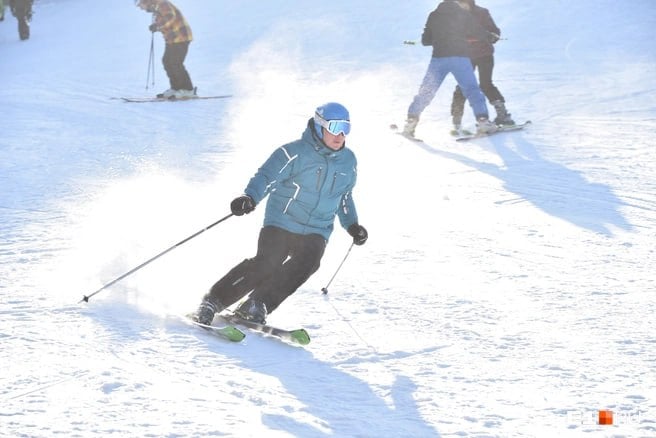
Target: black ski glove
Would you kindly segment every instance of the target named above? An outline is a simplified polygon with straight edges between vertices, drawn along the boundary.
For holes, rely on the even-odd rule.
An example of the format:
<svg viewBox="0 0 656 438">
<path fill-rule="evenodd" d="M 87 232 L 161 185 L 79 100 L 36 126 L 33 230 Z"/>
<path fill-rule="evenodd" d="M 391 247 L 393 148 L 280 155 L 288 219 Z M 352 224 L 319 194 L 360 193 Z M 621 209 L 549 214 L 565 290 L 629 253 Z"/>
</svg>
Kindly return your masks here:
<svg viewBox="0 0 656 438">
<path fill-rule="evenodd" d="M 154 23 L 153 23 L 149 25 L 149 30 L 152 32 L 156 32 L 158 29 L 157 25 Z"/>
<path fill-rule="evenodd" d="M 239 216 L 252 212 L 255 208 L 255 202 L 249 195 L 243 195 L 236 198 L 231 202 L 230 206 L 232 214 Z"/>
<path fill-rule="evenodd" d="M 367 230 L 362 226 L 356 223 L 349 226 L 347 231 L 353 238 L 353 243 L 356 245 L 363 245 L 366 241 L 368 237 Z"/>
</svg>

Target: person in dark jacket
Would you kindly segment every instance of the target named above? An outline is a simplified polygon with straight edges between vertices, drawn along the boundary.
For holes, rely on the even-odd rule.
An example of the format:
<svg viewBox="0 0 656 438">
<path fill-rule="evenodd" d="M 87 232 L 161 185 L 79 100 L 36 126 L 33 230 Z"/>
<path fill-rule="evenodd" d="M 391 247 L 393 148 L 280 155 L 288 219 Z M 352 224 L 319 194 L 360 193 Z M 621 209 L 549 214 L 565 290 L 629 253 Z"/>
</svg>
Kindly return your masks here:
<svg viewBox="0 0 656 438">
<path fill-rule="evenodd" d="M 496 111 L 495 125 L 515 125 L 505 106 L 505 99 L 493 82 L 492 78 L 494 66 L 494 44 L 500 39 L 500 31 L 487 9 L 476 5 L 474 0 L 467 0 L 471 5 L 472 13 L 478 22 L 488 33 L 488 37 L 481 40 L 475 40 L 470 43 L 470 56 L 473 67 L 478 70 L 479 84 L 482 91 Z M 460 86 L 456 86 L 453 96 L 451 111 L 455 131 L 460 131 L 462 119 L 464 112 L 465 97 L 462 92 Z"/>
<path fill-rule="evenodd" d="M 425 108 L 429 105 L 443 81 L 449 73 L 453 75 L 470 104 L 476 118 L 478 131 L 482 133 L 494 132 L 497 128 L 488 118 L 488 113 L 485 97 L 481 91 L 472 68 L 469 56 L 469 40 L 486 38 L 488 34 L 476 21 L 470 11 L 470 4 L 465 0 L 443 0 L 428 18 L 422 36 L 422 45 L 433 47 L 432 57 L 427 71 L 417 94 L 409 107 L 406 123 L 403 131 L 404 135 L 413 136 L 421 114 Z"/>
<path fill-rule="evenodd" d="M 160 98 L 190 98 L 195 97 L 196 93 L 189 74 L 184 65 L 184 61 L 187 55 L 188 49 L 193 37 L 191 28 L 179 9 L 167 0 L 136 0 L 136 5 L 142 9 L 153 14 L 153 22 L 149 27 L 150 32 L 161 32 L 166 44 L 162 62 L 170 83 L 170 88 L 156 96 Z"/>
<path fill-rule="evenodd" d="M 354 153 L 345 146 L 345 139 L 351 128 L 349 112 L 342 104 L 331 102 L 318 107 L 299 140 L 286 144 L 275 150 L 251 179 L 243 194 L 231 201 L 231 213 L 237 216 L 249 213 L 268 195 L 263 227 L 260 231 L 256 256 L 238 264 L 214 285 L 204 298 L 193 318 L 200 323 L 210 325 L 216 313 L 237 302 L 250 293 L 249 297 L 236 307 L 235 314 L 244 319 L 264 324 L 268 314 L 275 310 L 286 298 L 292 294 L 318 269 L 328 240 L 333 230 L 335 215 L 339 218 L 341 225 L 352 236 L 354 245 L 363 245 L 368 237 L 367 230 L 359 224 L 352 192 L 356 182 L 357 162 Z"/>
<path fill-rule="evenodd" d="M 18 28 L 19 38 L 22 40 L 27 40 L 30 36 L 30 29 L 29 24 L 32 17 L 32 12 L 33 0 L 10 0 L 10 9 L 13 16 L 18 20 Z"/>
</svg>

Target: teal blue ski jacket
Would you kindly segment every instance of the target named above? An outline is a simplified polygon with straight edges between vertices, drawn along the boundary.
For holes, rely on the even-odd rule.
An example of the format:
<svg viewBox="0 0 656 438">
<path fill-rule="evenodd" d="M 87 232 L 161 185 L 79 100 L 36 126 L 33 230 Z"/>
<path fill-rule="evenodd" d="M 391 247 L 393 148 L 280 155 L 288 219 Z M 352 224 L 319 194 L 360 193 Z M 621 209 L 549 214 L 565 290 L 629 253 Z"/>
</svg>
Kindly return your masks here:
<svg viewBox="0 0 656 438">
<path fill-rule="evenodd" d="M 345 146 L 336 151 L 328 148 L 315 132 L 313 119 L 309 119 L 307 126 L 300 139 L 284 145 L 277 149 L 258 170 L 249 182 L 244 192 L 258 204 L 268 195 L 264 221 L 264 226 L 276 226 L 293 233 L 304 234 L 319 234 L 327 241 L 333 231 L 335 216 L 339 217 L 341 226 L 345 229 L 358 222 L 358 218 L 352 193 L 357 177 L 357 161 L 353 152 Z"/>
</svg>

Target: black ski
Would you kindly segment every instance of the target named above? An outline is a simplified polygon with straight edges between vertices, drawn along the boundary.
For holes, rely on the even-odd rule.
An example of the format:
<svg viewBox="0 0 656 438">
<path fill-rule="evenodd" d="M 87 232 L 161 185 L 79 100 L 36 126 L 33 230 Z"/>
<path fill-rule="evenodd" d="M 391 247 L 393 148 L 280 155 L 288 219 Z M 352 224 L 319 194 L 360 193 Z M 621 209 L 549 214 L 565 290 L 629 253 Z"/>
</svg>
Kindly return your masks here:
<svg viewBox="0 0 656 438">
<path fill-rule="evenodd" d="M 232 95 L 217 95 L 215 96 L 198 96 L 178 98 L 172 97 L 174 98 L 144 97 L 113 97 L 110 99 L 117 99 L 121 100 L 125 102 L 134 103 L 163 102 L 174 102 L 194 100 L 215 99 L 221 99 L 233 97 Z"/>
</svg>

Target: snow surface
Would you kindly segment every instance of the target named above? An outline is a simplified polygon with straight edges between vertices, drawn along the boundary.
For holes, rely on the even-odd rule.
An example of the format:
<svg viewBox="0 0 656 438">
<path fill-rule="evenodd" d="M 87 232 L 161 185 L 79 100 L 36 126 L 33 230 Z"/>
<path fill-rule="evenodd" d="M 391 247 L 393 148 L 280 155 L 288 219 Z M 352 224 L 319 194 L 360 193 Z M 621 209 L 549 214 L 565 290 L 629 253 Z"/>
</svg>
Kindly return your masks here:
<svg viewBox="0 0 656 438">
<path fill-rule="evenodd" d="M 656 436 L 656 256 L 656 1 L 485 0 L 506 38 L 497 44 L 496 80 L 516 121 L 533 120 L 529 129 L 460 145 L 449 137 L 449 106 L 454 83 L 450 77 L 424 114 L 417 133 L 427 144 L 412 144 L 388 130 L 390 123 L 401 124 L 428 64 L 431 49 L 401 43 L 418 39 L 435 1 L 339 0 L 332 2 L 176 0 L 195 31 L 186 64 L 201 95 L 234 94 L 234 99 L 128 105 L 110 97 L 145 96 L 169 88 L 160 60 L 163 48 L 160 34 L 155 35 L 155 84 L 145 89 L 150 43 L 149 16 L 128 1 L 36 0 L 31 40 L 19 42 L 13 16 L 0 23 L 0 237 L 0 436 L 145 436 L 371 437 Z M 321 269 L 268 319 L 277 326 L 307 328 L 313 339 L 308 347 L 298 347 L 250 333 L 241 344 L 231 344 L 186 325 L 178 316 L 194 309 L 210 286 L 237 262 L 254 254 L 263 210 L 219 224 L 81 304 L 80 299 L 228 213 L 230 199 L 240 194 L 251 175 L 277 146 L 298 138 L 317 104 L 335 100 L 350 108 L 354 129 L 347 142 L 359 158 L 359 180 L 355 195 L 361 220 L 371 235 L 366 245 L 353 249 L 324 297 L 321 293 L 349 248 L 350 239 L 341 228 L 332 235 Z M 615 412 L 615 426 L 599 426 L 595 417 L 601 408 Z"/>
</svg>

